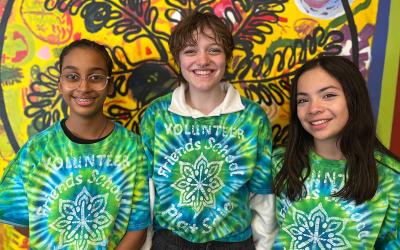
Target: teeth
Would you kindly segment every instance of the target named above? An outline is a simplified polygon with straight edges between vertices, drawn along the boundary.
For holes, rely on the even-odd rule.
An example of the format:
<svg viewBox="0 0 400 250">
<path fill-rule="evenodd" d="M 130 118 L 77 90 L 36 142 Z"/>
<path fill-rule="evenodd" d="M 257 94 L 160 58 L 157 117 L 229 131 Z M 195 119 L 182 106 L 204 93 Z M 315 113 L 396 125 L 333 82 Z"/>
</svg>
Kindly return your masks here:
<svg viewBox="0 0 400 250">
<path fill-rule="evenodd" d="M 87 102 L 92 100 L 92 98 L 75 98 L 77 101 L 82 102 Z"/>
<path fill-rule="evenodd" d="M 328 120 L 320 120 L 318 121 L 314 121 L 310 123 L 313 125 L 320 125 L 324 123 L 328 122 Z"/>
<path fill-rule="evenodd" d="M 207 75 L 211 73 L 211 71 L 209 70 L 194 70 L 194 73 L 198 75 Z"/>
</svg>

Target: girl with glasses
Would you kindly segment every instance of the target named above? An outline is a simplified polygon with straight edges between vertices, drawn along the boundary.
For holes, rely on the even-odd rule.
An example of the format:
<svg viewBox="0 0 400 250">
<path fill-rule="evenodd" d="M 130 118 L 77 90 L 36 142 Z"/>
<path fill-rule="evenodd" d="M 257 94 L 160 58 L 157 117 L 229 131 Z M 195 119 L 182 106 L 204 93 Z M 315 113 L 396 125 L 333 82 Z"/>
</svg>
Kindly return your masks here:
<svg viewBox="0 0 400 250">
<path fill-rule="evenodd" d="M 146 235 L 146 229 L 150 223 L 147 172 L 145 156 L 139 137 L 118 124 L 108 120 L 103 113 L 103 105 L 108 93 L 112 93 L 114 87 L 111 76 L 113 64 L 104 46 L 88 40 L 82 39 L 71 43 L 61 51 L 59 64 L 60 68 L 59 90 L 69 109 L 69 116 L 34 136 L 21 148 L 16 157 L 8 166 L 0 183 L 0 222 L 10 224 L 29 237 L 30 249 L 140 249 Z"/>
</svg>

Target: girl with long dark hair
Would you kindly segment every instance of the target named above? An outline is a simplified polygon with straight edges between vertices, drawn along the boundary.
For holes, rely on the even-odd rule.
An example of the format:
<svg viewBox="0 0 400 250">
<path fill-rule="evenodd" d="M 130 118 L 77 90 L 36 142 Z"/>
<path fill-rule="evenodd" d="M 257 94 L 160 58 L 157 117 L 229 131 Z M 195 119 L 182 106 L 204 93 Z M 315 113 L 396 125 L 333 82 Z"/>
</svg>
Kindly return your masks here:
<svg viewBox="0 0 400 250">
<path fill-rule="evenodd" d="M 369 96 L 365 81 L 357 67 L 346 58 L 337 56 L 324 56 L 309 61 L 299 69 L 292 84 L 290 106 L 291 111 L 288 143 L 286 147 L 277 149 L 273 155 L 274 191 L 277 196 L 277 214 L 280 230 L 275 242 L 275 248 L 298 249 L 400 249 L 399 230 L 400 168 L 399 159 L 384 147 L 377 137 Z"/>
</svg>

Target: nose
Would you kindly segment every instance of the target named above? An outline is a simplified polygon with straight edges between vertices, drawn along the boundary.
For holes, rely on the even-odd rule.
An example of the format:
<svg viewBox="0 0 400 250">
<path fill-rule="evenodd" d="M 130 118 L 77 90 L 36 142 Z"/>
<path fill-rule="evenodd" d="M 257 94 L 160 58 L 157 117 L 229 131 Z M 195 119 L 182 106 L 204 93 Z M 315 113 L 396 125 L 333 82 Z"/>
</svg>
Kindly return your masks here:
<svg viewBox="0 0 400 250">
<path fill-rule="evenodd" d="M 201 52 L 198 54 L 197 63 L 200 66 L 204 66 L 208 65 L 210 60 L 209 61 L 209 56 L 207 52 Z"/>
<path fill-rule="evenodd" d="M 77 89 L 79 89 L 84 90 L 89 89 L 89 85 L 88 81 L 86 77 L 81 77 L 80 82 L 80 83 Z"/>
<path fill-rule="evenodd" d="M 324 108 L 324 107 L 320 100 L 310 100 L 308 111 L 309 114 L 317 114 L 322 112 Z"/>
</svg>

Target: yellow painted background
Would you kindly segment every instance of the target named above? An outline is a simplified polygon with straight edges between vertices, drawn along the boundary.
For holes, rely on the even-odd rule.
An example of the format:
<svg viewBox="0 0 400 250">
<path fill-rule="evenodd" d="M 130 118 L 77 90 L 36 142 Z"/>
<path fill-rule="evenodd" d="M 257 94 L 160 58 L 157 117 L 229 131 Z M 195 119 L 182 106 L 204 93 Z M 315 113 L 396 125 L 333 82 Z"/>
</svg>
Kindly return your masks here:
<svg viewBox="0 0 400 250">
<path fill-rule="evenodd" d="M 195 9 L 202 11 L 213 11 L 218 15 L 227 18 L 232 25 L 236 44 L 230 72 L 230 79 L 241 94 L 259 102 L 266 111 L 274 127 L 275 144 L 280 144 L 285 141 L 288 116 L 288 88 L 294 71 L 308 58 L 314 57 L 321 53 L 330 53 L 351 56 L 352 43 L 347 32 L 348 21 L 343 11 L 339 11 L 337 16 L 320 17 L 301 10 L 295 1 L 266 1 L 257 5 L 252 1 L 201 1 L 197 5 L 194 0 L 183 4 L 179 1 L 29 1 L 25 0 L 7 1 L 2 0 L 0 4 L 1 24 L 4 38 L 1 65 L 1 88 L 0 151 L 0 175 L 16 154 L 15 149 L 21 147 L 29 137 L 67 115 L 67 109 L 57 91 L 58 56 L 63 46 L 78 38 L 88 38 L 107 45 L 115 63 L 114 76 L 117 83 L 117 91 L 106 101 L 105 112 L 110 118 L 119 122 L 133 131 L 137 131 L 138 122 L 149 101 L 171 90 L 177 84 L 176 77 L 177 70 L 168 51 L 167 40 L 174 23 L 171 19 Z M 378 1 L 356 0 L 350 2 L 352 13 L 361 42 L 360 51 L 366 58 L 360 56 L 360 65 L 366 75 L 370 60 L 370 54 L 378 5 Z M 11 228 L 0 224 L 0 249 L 28 249 L 28 241 Z M 372 28 L 372 33 L 361 32 Z M 340 39 L 334 35 L 341 35 Z"/>
</svg>

